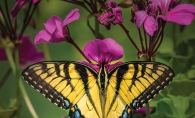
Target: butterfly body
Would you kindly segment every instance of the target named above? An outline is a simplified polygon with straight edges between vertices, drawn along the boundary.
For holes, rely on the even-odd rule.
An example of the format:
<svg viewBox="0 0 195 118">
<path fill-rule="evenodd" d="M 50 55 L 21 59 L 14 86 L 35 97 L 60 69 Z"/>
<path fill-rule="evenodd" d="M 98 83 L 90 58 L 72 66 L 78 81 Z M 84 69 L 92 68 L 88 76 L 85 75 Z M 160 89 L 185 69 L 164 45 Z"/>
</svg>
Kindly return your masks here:
<svg viewBox="0 0 195 118">
<path fill-rule="evenodd" d="M 59 62 L 41 62 L 33 64 L 28 67 L 23 71 L 22 75 L 25 81 L 27 81 L 30 85 L 41 93 L 53 103 L 59 107 L 63 109 L 70 109 L 70 118 L 83 118 L 81 117 L 89 118 L 93 117 L 94 118 L 131 118 L 132 110 L 137 109 L 141 107 L 151 99 L 161 90 L 171 82 L 174 76 L 173 71 L 167 66 L 163 64 L 155 62 L 129 62 L 125 63 L 113 68 L 111 71 L 107 72 L 106 68 L 103 64 L 98 73 L 92 68 L 86 65 L 77 62 L 69 61 L 63 61 Z"/>
</svg>

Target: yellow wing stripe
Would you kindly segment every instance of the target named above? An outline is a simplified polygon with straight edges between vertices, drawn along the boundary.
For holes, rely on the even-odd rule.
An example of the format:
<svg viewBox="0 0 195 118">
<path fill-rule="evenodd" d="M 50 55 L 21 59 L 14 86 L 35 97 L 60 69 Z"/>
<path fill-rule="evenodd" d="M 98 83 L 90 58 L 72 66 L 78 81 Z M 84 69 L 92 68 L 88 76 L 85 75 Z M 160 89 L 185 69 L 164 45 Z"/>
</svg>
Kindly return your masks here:
<svg viewBox="0 0 195 118">
<path fill-rule="evenodd" d="M 172 70 L 168 67 L 160 63 L 146 62 L 136 63 L 130 62 L 128 65 L 128 63 L 115 68 L 109 72 L 109 81 L 113 88 L 114 87 L 120 84 L 120 89 L 118 89 L 118 95 L 124 100 L 126 104 L 131 105 L 132 105 L 133 108 L 137 108 L 141 107 L 144 103 L 147 103 L 150 99 L 154 97 L 154 95 L 164 88 L 164 87 L 168 85 L 169 83 L 173 78 L 174 74 Z M 121 79 L 120 83 L 116 83 Z M 114 100 L 114 97 L 110 99 Z M 119 74 L 121 76 L 116 76 Z M 118 81 L 115 81 L 115 79 L 118 80 Z"/>
<path fill-rule="evenodd" d="M 95 75 L 96 75 L 95 71 L 91 70 L 89 72 L 89 69 L 85 66 L 79 65 L 78 63 L 66 62 L 40 62 L 35 64 L 34 64 L 25 69 L 23 73 L 22 74 L 25 80 L 32 86 L 40 92 L 47 98 L 51 100 L 51 102 L 55 103 L 56 104 L 60 107 L 65 108 L 72 104 L 72 105 L 77 104 L 80 99 L 85 95 L 88 88 L 88 84 L 91 88 L 95 83 L 96 85 L 96 80 L 94 76 Z M 65 104 L 63 100 L 67 100 Z M 93 99 L 89 102 L 93 102 L 94 97 Z M 77 64 L 80 67 L 76 67 Z M 81 74 L 82 72 L 82 76 L 81 78 Z M 100 88 L 96 88 L 97 90 Z"/>
</svg>

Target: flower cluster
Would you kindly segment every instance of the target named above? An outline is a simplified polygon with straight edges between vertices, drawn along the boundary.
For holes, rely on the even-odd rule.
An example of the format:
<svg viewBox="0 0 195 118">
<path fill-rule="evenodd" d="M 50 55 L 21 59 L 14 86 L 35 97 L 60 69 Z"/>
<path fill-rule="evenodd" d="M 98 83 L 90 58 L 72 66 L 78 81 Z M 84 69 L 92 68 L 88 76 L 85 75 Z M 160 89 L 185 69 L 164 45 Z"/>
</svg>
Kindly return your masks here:
<svg viewBox="0 0 195 118">
<path fill-rule="evenodd" d="M 111 0 L 105 4 L 106 6 L 106 13 L 103 14 L 98 17 L 98 22 L 99 20 L 100 24 L 104 25 L 109 31 L 111 24 L 122 24 L 123 22 L 122 15 L 122 11 L 118 5 L 117 3 L 112 0 Z"/>
<path fill-rule="evenodd" d="M 140 9 L 139 6 L 143 6 L 143 4 L 137 4 L 135 11 L 134 22 L 135 22 L 137 27 L 140 28 L 143 23 L 144 28 L 148 35 L 153 36 L 155 31 L 159 28 L 159 25 L 157 20 L 160 18 L 164 20 L 164 21 L 173 22 L 182 25 L 189 25 L 195 17 L 195 6 L 191 4 L 179 4 L 177 0 L 149 0 L 149 4 L 146 6 L 144 6 L 145 8 Z"/>
</svg>

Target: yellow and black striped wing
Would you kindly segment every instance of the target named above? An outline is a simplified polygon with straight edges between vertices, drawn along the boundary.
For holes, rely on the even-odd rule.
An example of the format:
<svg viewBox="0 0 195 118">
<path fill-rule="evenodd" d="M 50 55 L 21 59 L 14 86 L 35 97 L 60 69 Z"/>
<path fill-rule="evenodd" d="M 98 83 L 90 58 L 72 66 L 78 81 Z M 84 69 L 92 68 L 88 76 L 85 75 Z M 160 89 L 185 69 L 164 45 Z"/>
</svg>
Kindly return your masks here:
<svg viewBox="0 0 195 118">
<path fill-rule="evenodd" d="M 129 105 L 132 109 L 137 109 L 141 107 L 150 100 L 158 93 L 163 89 L 172 81 L 174 76 L 174 72 L 167 66 L 163 64 L 155 62 L 141 62 L 137 61 L 139 62 L 128 62 L 112 69 L 108 74 L 108 78 L 109 84 L 107 88 L 107 94 L 106 98 L 110 99 L 106 99 L 105 112 L 106 116 L 109 116 L 115 112 L 119 112 L 120 115 L 122 111 L 123 110 L 125 105 Z"/>
<path fill-rule="evenodd" d="M 28 67 L 23 71 L 22 75 L 25 81 L 35 89 L 37 90 L 52 102 L 62 109 L 67 109 L 72 107 L 77 104 L 82 113 L 82 114 L 86 114 L 90 115 L 91 113 L 91 116 L 98 115 L 97 117 L 102 116 L 101 103 L 100 104 L 99 90 L 98 86 L 96 82 L 97 74 L 93 69 L 84 65 L 74 62 L 65 61 L 63 62 L 41 62 L 33 64 Z M 96 103 L 99 105 L 95 106 L 95 104 Z"/>
</svg>

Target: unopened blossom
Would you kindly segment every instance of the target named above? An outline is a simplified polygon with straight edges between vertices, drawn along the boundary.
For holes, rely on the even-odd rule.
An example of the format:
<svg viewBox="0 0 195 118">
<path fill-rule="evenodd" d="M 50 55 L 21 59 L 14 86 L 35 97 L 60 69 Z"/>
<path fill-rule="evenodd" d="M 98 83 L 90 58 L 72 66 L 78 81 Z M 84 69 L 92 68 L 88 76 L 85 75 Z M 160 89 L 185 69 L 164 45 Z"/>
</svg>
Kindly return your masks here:
<svg viewBox="0 0 195 118">
<path fill-rule="evenodd" d="M 41 0 L 17 0 L 14 6 L 11 11 L 11 20 L 13 20 L 17 15 L 19 11 L 24 4 L 28 2 L 29 3 L 33 2 L 31 3 L 34 4 L 35 4 L 39 2 Z"/>
<path fill-rule="evenodd" d="M 98 17 L 98 22 L 99 20 L 100 24 L 104 25 L 109 31 L 111 24 L 122 24 L 123 22 L 122 15 L 122 11 L 118 5 L 117 3 L 112 0 L 110 0 L 110 1 L 106 3 L 107 11 L 107 12 L 103 14 Z"/>
<path fill-rule="evenodd" d="M 172 6 L 170 6 L 170 3 L 175 1 L 171 0 L 149 0 L 155 4 L 160 8 L 160 9 L 162 13 L 163 14 L 161 14 L 156 17 L 160 18 L 164 19 L 163 20 L 172 22 L 182 25 L 187 25 L 191 24 L 192 20 L 194 20 L 195 18 L 195 6 L 192 4 L 180 4 L 172 8 Z"/>
<path fill-rule="evenodd" d="M 34 43 L 36 44 L 41 43 L 48 42 L 52 43 L 56 43 L 68 40 L 68 39 L 70 36 L 70 35 L 67 25 L 72 22 L 79 19 L 80 15 L 79 13 L 79 9 L 75 8 L 77 9 L 74 9 L 68 14 L 64 20 L 63 21 L 60 17 L 56 16 L 53 16 L 46 21 L 46 23 L 44 23 L 45 29 L 46 30 L 41 30 L 35 37 Z"/>
<path fill-rule="evenodd" d="M 82 61 L 79 61 L 82 63 L 92 67 L 93 68 L 97 71 L 99 71 L 99 70 L 102 65 L 106 67 L 107 71 L 111 70 L 114 67 L 120 64 L 122 64 L 122 62 L 118 62 L 114 64 L 111 64 L 112 61 L 119 60 L 121 58 L 122 58 L 124 52 L 123 47 L 114 40 L 110 38 L 107 38 L 103 40 L 97 39 L 93 40 L 90 42 L 88 42 L 84 48 L 84 55 L 90 60 L 95 62 L 97 63 L 90 63 Z"/>
<path fill-rule="evenodd" d="M 30 62 L 34 62 L 32 63 L 40 61 L 44 58 L 44 56 L 43 52 L 37 50 L 37 49 L 34 44 L 30 41 L 30 36 L 23 36 L 22 39 L 22 43 L 18 45 L 19 56 L 19 60 L 20 66 L 24 66 L 26 64 Z M 2 61 L 6 61 L 8 60 L 6 54 L 5 50 L 4 48 L 0 48 L 0 60 Z"/>
</svg>

